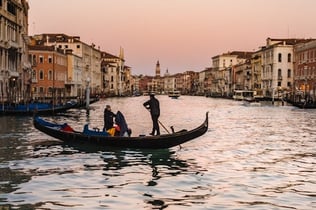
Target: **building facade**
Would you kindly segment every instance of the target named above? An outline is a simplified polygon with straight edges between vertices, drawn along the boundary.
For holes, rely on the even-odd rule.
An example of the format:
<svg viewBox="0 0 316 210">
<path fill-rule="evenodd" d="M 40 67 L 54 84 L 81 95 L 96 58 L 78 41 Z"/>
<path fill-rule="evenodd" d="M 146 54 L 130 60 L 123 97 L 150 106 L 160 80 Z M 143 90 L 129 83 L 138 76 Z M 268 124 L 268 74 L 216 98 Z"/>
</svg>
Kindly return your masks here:
<svg viewBox="0 0 316 210">
<path fill-rule="evenodd" d="M 293 96 L 292 99 L 296 102 L 301 102 L 316 103 L 316 40 L 312 40 L 307 42 L 298 44 L 294 47 L 295 61 L 294 70 L 295 68 L 294 75 Z"/>
<path fill-rule="evenodd" d="M 29 51 L 33 70 L 32 71 L 32 81 L 31 98 L 37 101 L 50 102 L 55 104 L 64 103 L 66 99 L 67 93 L 65 86 L 65 81 L 67 81 L 67 77 L 68 63 L 67 56 L 64 51 L 60 49 L 55 46 L 51 46 L 35 45 L 36 46 L 29 45 Z"/>
<path fill-rule="evenodd" d="M 28 57 L 28 14 L 29 6 L 26 0 L 15 1 L 7 0 L 1 0 L 0 3 L 0 96 L 2 102 L 10 102 L 17 103 L 30 97 L 30 86 L 31 66 Z"/>
</svg>

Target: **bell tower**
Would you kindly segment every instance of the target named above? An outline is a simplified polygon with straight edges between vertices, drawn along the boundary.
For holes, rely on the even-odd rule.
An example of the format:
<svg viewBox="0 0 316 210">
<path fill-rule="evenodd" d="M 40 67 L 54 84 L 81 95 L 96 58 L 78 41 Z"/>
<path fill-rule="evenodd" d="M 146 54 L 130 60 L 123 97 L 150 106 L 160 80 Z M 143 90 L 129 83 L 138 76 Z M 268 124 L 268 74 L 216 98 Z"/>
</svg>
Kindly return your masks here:
<svg viewBox="0 0 316 210">
<path fill-rule="evenodd" d="M 159 59 L 156 64 L 155 75 L 156 78 L 160 78 L 160 66 Z"/>
</svg>

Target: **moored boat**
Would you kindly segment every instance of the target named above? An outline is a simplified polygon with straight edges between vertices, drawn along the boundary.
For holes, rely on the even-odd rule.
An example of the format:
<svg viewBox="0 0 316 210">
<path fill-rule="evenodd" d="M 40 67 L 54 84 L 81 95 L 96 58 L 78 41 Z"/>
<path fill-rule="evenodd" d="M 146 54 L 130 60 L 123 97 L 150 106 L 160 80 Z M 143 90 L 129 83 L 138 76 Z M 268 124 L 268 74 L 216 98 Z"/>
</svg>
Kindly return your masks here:
<svg viewBox="0 0 316 210">
<path fill-rule="evenodd" d="M 183 130 L 175 132 L 169 134 L 165 134 L 157 136 L 137 136 L 133 137 L 121 136 L 111 136 L 107 133 L 102 131 L 93 130 L 89 130 L 86 124 L 82 132 L 73 130 L 67 123 L 63 123 L 59 124 L 49 122 L 37 116 L 33 118 L 33 123 L 35 128 L 48 135 L 58 139 L 66 143 L 73 144 L 90 144 L 99 145 L 102 147 L 111 147 L 130 148 L 153 149 L 159 149 L 170 148 L 184 143 L 194 139 L 202 135 L 207 132 L 208 126 L 208 113 L 207 111 L 205 121 L 201 125 L 194 129 L 190 130 Z"/>
<path fill-rule="evenodd" d="M 55 114 L 57 113 L 66 111 L 77 106 L 77 102 L 67 102 L 66 104 L 54 105 L 50 103 L 39 103 L 19 104 L 1 105 L 0 108 L 0 114 L 3 115 L 28 115 L 39 114 L 44 115 L 42 114 L 48 115 Z"/>
<path fill-rule="evenodd" d="M 172 90 L 174 91 L 169 91 L 168 96 L 174 99 L 178 99 L 176 98 L 180 97 L 180 91 Z"/>
</svg>

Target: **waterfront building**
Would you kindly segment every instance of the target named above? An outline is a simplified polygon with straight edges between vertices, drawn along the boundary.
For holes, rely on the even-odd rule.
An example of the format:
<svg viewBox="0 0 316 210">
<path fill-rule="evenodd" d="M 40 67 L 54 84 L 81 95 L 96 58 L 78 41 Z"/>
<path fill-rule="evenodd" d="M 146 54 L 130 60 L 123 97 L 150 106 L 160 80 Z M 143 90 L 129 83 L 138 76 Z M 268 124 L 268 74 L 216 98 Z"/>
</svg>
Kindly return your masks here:
<svg viewBox="0 0 316 210">
<path fill-rule="evenodd" d="M 233 89 L 233 78 L 234 74 L 233 69 L 232 67 L 237 64 L 239 64 L 245 62 L 245 60 L 250 58 L 252 54 L 252 52 L 239 51 L 232 51 L 234 52 L 223 53 L 223 54 L 212 57 L 212 74 L 214 75 L 214 79 L 211 88 L 211 95 L 220 96 L 225 97 L 232 96 L 234 90 Z"/>
<path fill-rule="evenodd" d="M 254 91 L 257 98 L 263 98 L 262 83 L 261 74 L 262 76 L 262 53 L 261 51 L 257 51 L 252 55 L 251 62 L 251 70 L 252 86 Z"/>
<path fill-rule="evenodd" d="M 75 97 L 83 99 L 85 96 L 85 88 L 82 82 L 84 80 L 82 77 L 82 68 L 83 70 L 82 63 L 82 57 L 78 56 L 79 55 L 73 54 L 73 49 L 68 49 L 64 52 L 66 52 L 67 58 L 67 77 L 65 82 L 66 96 L 71 97 L 71 98 Z"/>
<path fill-rule="evenodd" d="M 184 94 L 189 94 L 193 95 L 197 92 L 198 86 L 198 76 L 199 74 L 193 71 L 184 71 L 186 72 L 182 73 L 181 78 L 182 88 L 180 88 L 181 93 Z"/>
<path fill-rule="evenodd" d="M 1 102 L 12 102 L 17 103 L 29 97 L 30 89 L 31 66 L 28 58 L 28 24 L 28 14 L 29 6 L 26 0 L 15 1 L 9 0 L 0 0 L 0 92 Z"/>
<path fill-rule="evenodd" d="M 198 73 L 198 85 L 196 94 L 199 95 L 204 95 L 205 87 L 206 73 L 207 69 L 203 70 Z"/>
<path fill-rule="evenodd" d="M 132 91 L 131 80 L 131 67 L 125 66 L 124 65 L 125 60 L 124 59 L 123 51 L 121 49 L 120 55 L 116 56 L 106 52 L 101 52 L 101 70 L 102 74 L 101 78 L 102 84 L 102 94 L 105 94 L 107 96 L 115 96 L 130 95 Z"/>
<path fill-rule="evenodd" d="M 29 50 L 32 66 L 32 84 L 31 95 L 32 99 L 48 102 L 47 99 L 55 104 L 66 101 L 59 101 L 67 96 L 66 95 L 65 83 L 67 76 L 68 64 L 67 60 L 67 56 L 65 53 L 65 51 L 55 46 L 30 45 Z"/>
<path fill-rule="evenodd" d="M 294 54 L 295 58 L 294 69 L 294 73 L 293 98 L 294 102 L 303 102 L 316 103 L 316 40 L 311 40 L 304 43 L 300 43 L 294 46 Z"/>
<path fill-rule="evenodd" d="M 265 98 L 269 98 L 273 100 L 274 98 L 283 99 L 286 95 L 290 93 L 293 87 L 293 74 L 294 70 L 293 55 L 293 48 L 295 44 L 306 41 L 302 39 L 277 39 L 267 38 L 266 42 L 266 46 L 262 47 L 260 51 L 262 58 L 262 75 L 261 73 L 263 95 Z"/>
<path fill-rule="evenodd" d="M 232 91 L 239 90 L 253 90 L 252 79 L 251 59 L 246 59 L 245 61 L 240 63 L 233 66 L 232 67 L 233 71 L 232 84 Z"/>
<path fill-rule="evenodd" d="M 162 79 L 163 79 L 163 89 L 165 93 L 169 93 L 171 91 L 177 90 L 176 84 L 175 81 L 175 77 L 169 73 L 168 69 L 167 69 L 165 74 L 164 75 Z"/>
<path fill-rule="evenodd" d="M 207 96 L 212 96 L 212 87 L 215 82 L 214 72 L 215 72 L 212 67 L 209 67 L 204 70 L 205 72 L 205 76 L 202 76 L 202 78 L 200 73 L 200 80 L 203 80 L 200 82 L 203 82 L 204 84 L 204 88 L 200 90 L 203 91 L 201 92 Z M 204 80 L 204 82 L 203 81 Z"/>
<path fill-rule="evenodd" d="M 82 69 L 77 71 L 81 72 L 81 81 L 72 81 L 72 83 L 81 83 L 81 86 L 85 88 L 85 89 L 89 88 L 91 94 L 96 95 L 101 93 L 101 53 L 99 49 L 92 43 L 91 45 L 81 41 L 79 36 L 70 36 L 63 34 L 51 34 L 43 33 L 45 34 L 34 35 L 32 38 L 36 40 L 38 45 L 50 46 L 54 46 L 65 51 L 70 49 L 74 55 L 81 58 L 81 66 L 78 65 L 77 67 Z M 75 88 L 75 84 L 71 86 Z M 72 79 L 74 78 L 76 79 L 75 75 Z"/>
</svg>

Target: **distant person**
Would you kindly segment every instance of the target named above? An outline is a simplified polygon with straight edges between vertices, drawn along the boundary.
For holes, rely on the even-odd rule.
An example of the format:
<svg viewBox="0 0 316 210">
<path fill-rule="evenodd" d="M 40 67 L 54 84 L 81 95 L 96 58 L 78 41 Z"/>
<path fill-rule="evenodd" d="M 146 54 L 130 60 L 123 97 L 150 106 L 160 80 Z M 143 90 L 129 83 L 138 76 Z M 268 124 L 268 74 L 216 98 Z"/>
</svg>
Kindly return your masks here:
<svg viewBox="0 0 316 210">
<path fill-rule="evenodd" d="M 154 136 L 156 131 L 156 135 L 160 135 L 160 130 L 158 122 L 158 119 L 160 115 L 160 110 L 159 101 L 156 99 L 154 94 L 152 92 L 150 95 L 150 99 L 143 104 L 143 105 L 146 109 L 150 110 L 150 112 L 153 124 L 152 128 L 152 132 L 149 134 Z"/>
<path fill-rule="evenodd" d="M 104 110 L 104 126 L 103 131 L 106 131 L 112 128 L 114 123 L 114 121 L 113 120 L 116 115 L 111 111 L 111 107 L 110 105 L 106 105 L 106 108 Z"/>
</svg>

